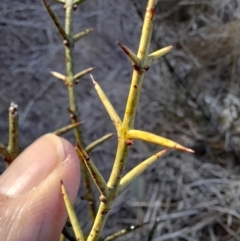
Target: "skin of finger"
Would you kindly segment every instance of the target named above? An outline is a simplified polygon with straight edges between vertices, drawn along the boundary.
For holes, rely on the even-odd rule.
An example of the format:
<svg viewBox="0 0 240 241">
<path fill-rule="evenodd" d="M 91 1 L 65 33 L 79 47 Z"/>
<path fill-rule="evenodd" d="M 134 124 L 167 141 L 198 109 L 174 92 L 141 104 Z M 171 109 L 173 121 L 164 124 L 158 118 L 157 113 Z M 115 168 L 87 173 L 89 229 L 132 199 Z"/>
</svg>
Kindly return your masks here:
<svg viewBox="0 0 240 241">
<path fill-rule="evenodd" d="M 52 241 L 59 240 L 59 236 L 66 220 L 67 214 L 61 191 L 60 181 L 62 180 L 67 190 L 71 200 L 74 201 L 78 190 L 80 179 L 80 174 L 79 161 L 73 148 L 69 143 L 65 142 L 65 148 L 69 153 L 64 162 L 59 163 L 56 167 L 46 178 L 40 185 L 30 190 L 29 192 L 13 197 L 1 195 L 0 198 L 0 227 L 1 239 L 7 241 L 12 241 L 17 239 L 19 241 Z"/>
<path fill-rule="evenodd" d="M 66 141 L 52 134 L 47 134 L 38 139 L 25 150 L 11 165 L 0 177 L 0 193 L 8 195 L 13 195 L 22 194 L 27 191 L 36 186 L 43 180 L 47 177 L 47 176 L 57 164 L 65 159 L 65 155 L 64 144 Z M 68 149 L 71 150 L 71 148 Z"/>
</svg>

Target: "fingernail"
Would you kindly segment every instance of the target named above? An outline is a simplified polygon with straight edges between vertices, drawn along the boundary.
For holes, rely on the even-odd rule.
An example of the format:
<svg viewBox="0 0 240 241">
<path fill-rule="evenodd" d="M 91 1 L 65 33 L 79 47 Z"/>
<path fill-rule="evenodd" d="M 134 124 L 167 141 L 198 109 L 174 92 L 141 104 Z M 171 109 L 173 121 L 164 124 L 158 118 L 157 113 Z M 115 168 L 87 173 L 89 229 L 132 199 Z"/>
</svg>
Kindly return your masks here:
<svg viewBox="0 0 240 241">
<path fill-rule="evenodd" d="M 10 166 L 0 177 L 0 192 L 6 195 L 12 196 L 22 194 L 27 192 L 33 188 L 38 186 L 58 165 L 66 159 L 66 153 L 64 147 L 63 141 L 58 137 L 52 134 L 47 134 L 37 140 L 24 151 Z"/>
</svg>

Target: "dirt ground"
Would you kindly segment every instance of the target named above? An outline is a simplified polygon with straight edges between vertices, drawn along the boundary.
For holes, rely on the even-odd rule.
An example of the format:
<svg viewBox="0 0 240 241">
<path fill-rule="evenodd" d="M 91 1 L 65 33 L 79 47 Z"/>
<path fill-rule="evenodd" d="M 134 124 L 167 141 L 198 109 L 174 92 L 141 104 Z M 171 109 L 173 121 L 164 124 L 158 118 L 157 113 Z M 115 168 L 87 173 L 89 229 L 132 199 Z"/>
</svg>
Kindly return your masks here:
<svg viewBox="0 0 240 241">
<path fill-rule="evenodd" d="M 195 155 L 174 152 L 161 160 L 133 183 L 118 199 L 109 217 L 104 236 L 125 227 L 159 219 L 159 223 L 154 241 L 173 240 L 231 241 L 240 239 L 240 147 L 240 97 L 240 0 L 211 0 L 205 1 L 189 0 L 159 0 L 151 49 L 155 50 L 173 44 L 173 51 L 153 65 L 147 73 L 144 83 L 136 120 L 136 128 L 153 132 L 175 140 L 195 150 Z M 19 105 L 20 123 L 20 144 L 23 149 L 37 138 L 45 133 L 51 132 L 69 123 L 67 91 L 63 83 L 51 76 L 50 71 L 65 72 L 63 44 L 54 26 L 44 8 L 41 0 L 2 0 L 0 6 L 0 142 L 7 144 L 8 108 L 12 100 Z M 147 0 L 88 0 L 75 11 L 74 28 L 76 32 L 92 27 L 94 31 L 75 45 L 75 70 L 80 71 L 88 67 L 94 67 L 93 76 L 99 83 L 121 116 L 123 115 L 130 82 L 132 69 L 130 64 L 116 43 L 118 41 L 136 51 L 142 23 L 142 17 Z M 77 95 L 81 119 L 85 121 L 82 127 L 85 143 L 89 143 L 109 132 L 114 132 L 114 128 L 93 87 L 90 78 L 86 75 L 77 86 Z M 112 166 L 117 140 L 115 138 L 95 150 L 92 157 L 107 179 Z M 157 151 L 159 147 L 137 141 L 131 149 L 127 169 L 131 169 L 138 163 Z M 153 223 L 131 233 L 119 240 L 146 240 Z M 86 217 L 86 203 L 79 199 L 77 209 L 84 231 L 88 232 L 92 223 Z M 62 20 L 64 13 L 62 5 L 49 0 L 54 10 Z M 73 133 L 65 135 L 74 144 Z"/>
</svg>

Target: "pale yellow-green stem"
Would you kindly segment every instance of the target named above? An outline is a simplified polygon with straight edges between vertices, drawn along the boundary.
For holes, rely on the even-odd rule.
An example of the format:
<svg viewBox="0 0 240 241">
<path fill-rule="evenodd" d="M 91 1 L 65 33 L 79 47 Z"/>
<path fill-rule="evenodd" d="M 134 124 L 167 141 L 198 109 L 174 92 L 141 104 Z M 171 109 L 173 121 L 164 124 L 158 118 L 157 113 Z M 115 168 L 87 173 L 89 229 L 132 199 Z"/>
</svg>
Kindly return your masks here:
<svg viewBox="0 0 240 241">
<path fill-rule="evenodd" d="M 179 144 L 171 140 L 154 134 L 147 132 L 139 130 L 129 130 L 127 133 L 127 138 L 130 139 L 136 139 L 145 141 L 153 143 L 164 146 L 165 147 L 179 150 L 188 152 L 193 153 L 194 151 Z"/>
<path fill-rule="evenodd" d="M 65 0 L 57 0 L 55 1 L 60 3 L 63 4 L 65 3 Z"/>
<path fill-rule="evenodd" d="M 93 78 L 91 74 L 90 76 L 93 82 L 95 88 L 102 102 L 110 117 L 118 132 L 122 124 L 122 122 L 119 116 L 109 100 L 100 86 Z"/>
<path fill-rule="evenodd" d="M 172 50 L 172 46 L 168 46 L 168 47 L 163 48 L 154 52 L 150 54 L 148 58 L 149 60 L 148 59 L 148 63 L 150 66 L 152 62 L 160 58 L 171 51 Z"/>
<path fill-rule="evenodd" d="M 78 111 L 76 100 L 75 86 L 74 73 L 74 64 L 73 51 L 74 47 L 73 32 L 73 15 L 74 7 L 76 3 L 74 0 L 66 0 L 65 3 L 65 9 L 66 13 L 65 18 L 65 30 L 67 38 L 67 41 L 64 41 L 65 47 L 66 65 L 67 79 L 66 83 L 67 83 L 69 98 L 69 109 L 71 113 L 70 115 L 72 120 L 72 124 L 80 122 L 78 120 L 79 116 Z M 88 201 L 89 207 L 91 214 L 92 220 L 94 220 L 95 216 L 95 208 L 93 200 L 91 182 L 90 176 L 88 175 L 86 166 L 85 165 L 83 161 L 82 163 L 82 169 L 84 180 L 85 186 L 87 190 L 87 194 L 91 197 L 92 201 Z M 83 141 L 79 127 L 75 127 L 74 129 L 75 139 L 76 137 L 76 142 L 83 145 Z"/>
<path fill-rule="evenodd" d="M 109 197 L 105 202 L 101 202 L 98 210 L 94 224 L 90 233 L 88 237 L 87 241 L 95 241 L 99 240 L 102 230 L 106 222 L 107 217 L 110 209 L 111 209 L 112 205 L 117 194 L 118 189 L 118 185 L 117 185 L 113 187 L 108 185 L 109 189 Z M 123 167 L 125 164 L 126 156 L 127 158 L 128 149 L 124 149 L 125 144 L 126 145 L 124 140 L 119 140 L 117 153 L 116 160 L 120 160 L 121 169 L 117 169 L 119 170 L 113 168 L 112 173 L 113 171 L 120 183 L 120 179 L 122 175 Z M 123 152 L 120 152 L 119 149 L 123 150 Z M 121 160 L 119 159 L 122 158 Z"/>
<path fill-rule="evenodd" d="M 163 150 L 150 157 L 144 161 L 139 164 L 139 165 L 134 168 L 123 177 L 120 182 L 119 190 L 118 194 L 120 194 L 133 180 L 141 174 L 149 167 L 154 163 L 168 151 L 168 149 L 164 149 L 166 150 Z"/>
<path fill-rule="evenodd" d="M 116 240 L 116 239 L 125 235 L 130 232 L 129 231 L 128 229 L 123 229 L 113 234 L 108 236 L 109 237 L 104 238 L 103 241 L 111 241 Z"/>
<path fill-rule="evenodd" d="M 86 167 L 87 167 L 90 174 L 101 194 L 101 198 L 105 199 L 108 198 L 109 192 L 109 190 L 105 181 L 103 177 L 95 165 L 90 158 L 87 153 L 81 146 L 82 145 L 77 144 L 77 149 L 78 155 L 82 158 L 85 163 Z"/>
<path fill-rule="evenodd" d="M 118 188 L 125 164 L 128 151 L 127 133 L 129 129 L 133 127 L 138 102 L 143 78 L 148 66 L 146 66 L 148 58 L 149 52 L 149 48 L 152 32 L 152 23 L 154 16 L 156 6 L 157 2 L 156 0 L 149 0 L 148 3 L 145 17 L 144 21 L 143 26 L 139 49 L 137 57 L 139 58 L 140 62 L 140 66 L 134 66 L 134 69 L 132 81 L 130 89 L 123 122 L 120 132 L 119 142 L 116 157 L 111 175 L 108 184 L 109 188 L 113 189 L 112 194 L 113 198 L 115 198 L 117 193 L 117 188 Z"/>
<path fill-rule="evenodd" d="M 66 76 L 58 72 L 53 71 L 49 72 L 55 77 L 60 80 L 64 82 L 66 85 Z"/>
<path fill-rule="evenodd" d="M 63 40 L 63 41 L 67 41 L 67 35 L 63 28 L 62 27 L 60 22 L 55 14 L 51 9 L 49 4 L 48 4 L 46 0 L 43 0 L 44 5 L 50 16 L 52 20 L 59 32 Z"/>
<path fill-rule="evenodd" d="M 125 165 L 128 152 L 128 144 L 126 136 L 129 129 L 133 128 L 136 111 L 140 93 L 141 89 L 142 81 L 145 73 L 149 67 L 148 64 L 149 47 L 152 34 L 152 24 L 154 16 L 157 0 L 148 0 L 147 8 L 143 26 L 139 49 L 137 57 L 139 58 L 140 62 L 140 66 L 133 66 L 134 70 L 133 76 L 126 108 L 123 122 L 120 129 L 118 131 L 118 139 L 119 137 L 117 152 L 112 171 L 110 178 L 108 182 L 108 186 L 110 191 L 109 199 L 105 202 L 101 202 L 95 221 L 87 241 L 95 241 L 99 240 L 99 238 L 106 221 L 108 213 L 111 208 L 112 204 L 116 197 L 118 192 L 118 189 Z"/>
<path fill-rule="evenodd" d="M 74 42 L 76 42 L 82 38 L 87 35 L 94 30 L 92 28 L 88 28 L 90 29 L 87 29 L 83 31 L 82 31 L 79 33 L 74 35 L 73 38 Z"/>
<path fill-rule="evenodd" d="M 12 161 L 18 156 L 19 152 L 19 135 L 18 116 L 18 105 L 14 104 L 16 103 L 11 103 L 10 107 L 9 108 L 9 140 L 7 150 L 11 157 L 11 161 Z"/>
<path fill-rule="evenodd" d="M 74 3 L 74 4 L 78 5 L 84 2 L 85 1 L 87 0 L 75 0 Z"/>
<path fill-rule="evenodd" d="M 109 139 L 115 134 L 112 133 L 110 133 L 104 136 L 89 144 L 85 149 L 85 150 L 88 154 L 90 152 L 95 148 L 101 144 Z"/>
<path fill-rule="evenodd" d="M 103 239 L 103 241 L 111 241 L 115 240 L 120 237 L 125 235 L 138 229 L 143 227 L 144 226 L 149 224 L 151 222 L 144 222 L 146 223 L 142 223 L 141 225 L 132 225 L 128 227 L 116 232 L 112 234 L 111 234 Z"/>
<path fill-rule="evenodd" d="M 79 123 L 74 123 L 59 129 L 53 132 L 53 134 L 58 135 L 59 135 L 59 136 L 64 134 L 75 128 L 75 127 L 80 125 L 84 122 L 77 122 Z"/>
<path fill-rule="evenodd" d="M 74 83 L 78 83 L 79 79 L 86 75 L 87 74 L 93 71 L 95 69 L 92 67 L 89 68 L 84 70 L 74 75 Z"/>
<path fill-rule="evenodd" d="M 75 96 L 75 90 L 74 69 L 73 50 L 74 46 L 73 33 L 73 12 L 76 7 L 76 4 L 80 4 L 83 0 L 77 1 L 71 0 L 59 1 L 60 3 L 64 3 L 64 7 L 66 12 L 65 19 L 65 30 L 61 25 L 57 17 L 51 9 L 49 4 L 44 0 L 42 0 L 48 12 L 59 32 L 62 37 L 65 46 L 66 68 L 67 75 L 65 77 L 61 74 L 56 72 L 51 72 L 54 76 L 62 80 L 68 88 L 69 98 L 69 105 L 70 116 L 72 120 L 72 124 L 78 123 L 78 113 Z M 92 193 L 90 176 L 88 176 L 87 169 L 82 161 L 82 169 L 84 181 L 88 196 L 91 197 L 92 200 L 88 202 L 92 220 L 94 220 L 95 216 L 95 210 Z M 74 129 L 75 138 L 78 143 L 82 143 L 83 141 L 81 137 L 80 129 L 76 126 Z"/>
<path fill-rule="evenodd" d="M 61 187 L 64 200 L 65 204 L 69 217 L 70 220 L 72 225 L 75 236 L 78 241 L 85 241 L 85 238 L 83 233 L 80 227 L 80 225 L 76 216 L 75 212 L 68 195 L 64 185 L 62 181 L 61 182 Z"/>
<path fill-rule="evenodd" d="M 140 61 L 140 65 L 138 66 L 134 66 L 134 70 L 131 85 L 128 99 L 124 117 L 123 122 L 123 128 L 127 130 L 133 128 L 138 101 L 139 101 L 140 92 L 141 92 L 142 81 L 146 72 L 149 68 L 148 63 L 149 48 L 152 34 L 153 24 L 153 20 L 157 3 L 157 0 L 149 0 L 148 3 L 146 12 L 143 25 L 141 38 L 138 52 L 137 57 L 138 57 Z"/>
</svg>

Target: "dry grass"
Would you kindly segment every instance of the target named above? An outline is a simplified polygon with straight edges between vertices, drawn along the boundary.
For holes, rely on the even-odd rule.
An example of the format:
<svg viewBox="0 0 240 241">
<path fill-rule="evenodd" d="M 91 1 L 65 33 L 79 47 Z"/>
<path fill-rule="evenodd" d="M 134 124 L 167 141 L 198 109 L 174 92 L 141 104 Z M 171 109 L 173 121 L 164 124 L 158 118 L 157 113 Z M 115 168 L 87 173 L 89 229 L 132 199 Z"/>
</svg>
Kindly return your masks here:
<svg viewBox="0 0 240 241">
<path fill-rule="evenodd" d="M 118 200 L 110 216 L 110 220 L 107 224 L 106 233 L 110 233 L 128 225 L 161 218 L 155 240 L 209 240 L 213 241 L 240 240 L 239 178 L 240 142 L 239 136 L 240 128 L 239 117 L 240 103 L 239 94 L 240 60 L 239 56 L 240 50 L 239 40 L 240 32 L 240 0 L 217 0 L 199 1 L 173 0 L 169 1 L 159 0 L 159 6 L 152 49 L 156 49 L 170 44 L 174 45 L 174 51 L 152 67 L 145 78 L 137 119 L 137 126 L 142 129 L 149 130 L 195 148 L 197 153 L 195 156 L 175 153 L 161 161 L 131 186 Z M 67 108 L 67 95 L 65 87 L 48 73 L 52 70 L 60 71 L 64 69 L 64 57 L 62 44 L 54 27 L 46 13 L 40 0 L 2 0 L 0 4 L 0 71 L 1 75 L 0 88 L 0 125 L 1 141 L 7 141 L 7 111 L 10 101 L 16 101 L 20 105 L 21 142 L 23 148 L 39 136 L 69 123 Z M 136 50 L 141 23 L 141 14 L 145 5 L 145 0 L 120 1 L 102 0 L 88 1 L 77 10 L 75 26 L 76 31 L 92 26 L 96 31 L 76 45 L 76 71 L 92 66 L 95 67 L 94 77 L 100 84 L 121 114 L 124 110 L 130 78 L 131 68 L 124 55 L 115 43 L 116 40 Z M 78 84 L 78 98 L 86 141 L 89 142 L 113 130 L 111 123 L 92 86 L 90 79 L 86 77 Z M 112 164 L 116 142 L 109 141 L 93 153 L 93 158 L 99 165 L 100 169 L 107 176 Z M 130 153 L 128 169 L 155 151 L 157 147 L 137 142 Z M 145 240 L 151 226 L 143 228 L 123 240 Z M 78 210 L 79 216 L 85 217 L 85 204 L 81 200 Z M 53 9 L 63 16 L 62 6 L 55 4 Z M 89 229 L 91 224 L 85 219 L 81 219 L 85 230 Z"/>
</svg>

